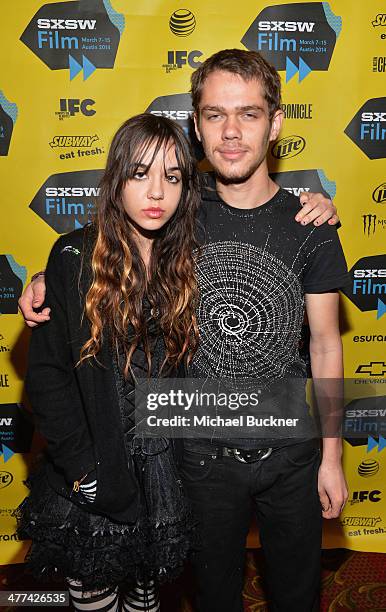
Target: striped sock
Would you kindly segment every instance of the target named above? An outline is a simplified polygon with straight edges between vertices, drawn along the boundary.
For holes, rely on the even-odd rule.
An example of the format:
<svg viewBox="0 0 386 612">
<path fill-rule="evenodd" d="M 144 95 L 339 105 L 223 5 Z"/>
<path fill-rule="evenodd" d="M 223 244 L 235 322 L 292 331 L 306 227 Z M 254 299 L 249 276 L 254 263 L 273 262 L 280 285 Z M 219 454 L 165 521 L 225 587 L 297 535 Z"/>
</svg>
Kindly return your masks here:
<svg viewBox="0 0 386 612">
<path fill-rule="evenodd" d="M 158 592 L 154 583 L 154 581 L 149 581 L 145 586 L 143 582 L 138 581 L 137 585 L 128 593 L 123 596 L 122 611 L 127 612 L 137 612 L 141 611 L 152 612 L 160 612 L 160 606 Z"/>
<path fill-rule="evenodd" d="M 118 612 L 119 608 L 119 602 L 118 587 L 113 587 L 104 589 L 97 591 L 83 591 L 82 582 L 67 578 L 70 596 L 72 604 L 75 610 L 82 611 L 91 611 L 96 610 L 100 612 Z"/>
</svg>

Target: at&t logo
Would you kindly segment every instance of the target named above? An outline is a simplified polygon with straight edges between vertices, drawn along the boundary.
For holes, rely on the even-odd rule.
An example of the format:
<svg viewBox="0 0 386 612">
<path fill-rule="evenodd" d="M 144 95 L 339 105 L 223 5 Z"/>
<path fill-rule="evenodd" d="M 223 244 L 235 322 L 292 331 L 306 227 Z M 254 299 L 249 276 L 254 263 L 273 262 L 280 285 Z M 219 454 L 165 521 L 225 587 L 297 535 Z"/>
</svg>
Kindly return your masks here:
<svg viewBox="0 0 386 612">
<path fill-rule="evenodd" d="M 358 467 L 358 472 L 359 476 L 366 478 L 373 476 L 378 473 L 379 469 L 379 462 L 374 459 L 369 459 L 367 460 L 363 460 Z"/>
<path fill-rule="evenodd" d="M 169 25 L 171 32 L 175 35 L 180 37 L 184 37 L 188 36 L 193 33 L 196 26 L 196 20 L 194 14 L 190 10 L 182 8 L 175 11 L 171 16 L 169 21 Z"/>
</svg>

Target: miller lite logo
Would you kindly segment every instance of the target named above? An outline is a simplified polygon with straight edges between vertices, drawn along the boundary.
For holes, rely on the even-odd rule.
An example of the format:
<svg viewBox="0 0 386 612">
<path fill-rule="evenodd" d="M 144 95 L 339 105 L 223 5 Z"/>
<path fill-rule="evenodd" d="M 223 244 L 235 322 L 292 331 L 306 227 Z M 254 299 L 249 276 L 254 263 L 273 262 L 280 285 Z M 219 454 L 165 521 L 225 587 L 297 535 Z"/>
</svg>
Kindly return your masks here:
<svg viewBox="0 0 386 612">
<path fill-rule="evenodd" d="M 271 155 L 277 159 L 286 159 L 294 157 L 300 154 L 304 149 L 306 145 L 306 141 L 303 137 L 296 135 L 293 135 L 283 138 L 274 144 L 271 150 Z"/>
</svg>

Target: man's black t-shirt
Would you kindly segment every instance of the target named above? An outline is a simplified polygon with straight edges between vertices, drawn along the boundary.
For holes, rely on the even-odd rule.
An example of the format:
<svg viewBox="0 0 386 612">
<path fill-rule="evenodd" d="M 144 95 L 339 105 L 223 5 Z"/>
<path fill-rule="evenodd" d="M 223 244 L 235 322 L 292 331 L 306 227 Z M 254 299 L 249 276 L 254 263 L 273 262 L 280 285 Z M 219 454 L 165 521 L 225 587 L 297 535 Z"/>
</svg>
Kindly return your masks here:
<svg viewBox="0 0 386 612">
<path fill-rule="evenodd" d="M 299 344 L 304 314 L 304 293 L 322 293 L 337 289 L 347 283 L 347 267 L 336 228 L 327 224 L 316 227 L 312 224 L 304 226 L 295 221 L 295 215 L 301 208 L 299 200 L 281 188 L 272 199 L 256 208 L 245 210 L 228 206 L 217 194 L 213 177 L 207 175 L 199 217 L 202 247 L 197 266 L 199 288 L 199 301 L 197 311 L 200 342 L 188 374 L 195 378 L 226 379 L 230 380 L 251 379 L 266 387 L 275 380 L 306 377 L 306 367 L 299 354 Z"/>
</svg>

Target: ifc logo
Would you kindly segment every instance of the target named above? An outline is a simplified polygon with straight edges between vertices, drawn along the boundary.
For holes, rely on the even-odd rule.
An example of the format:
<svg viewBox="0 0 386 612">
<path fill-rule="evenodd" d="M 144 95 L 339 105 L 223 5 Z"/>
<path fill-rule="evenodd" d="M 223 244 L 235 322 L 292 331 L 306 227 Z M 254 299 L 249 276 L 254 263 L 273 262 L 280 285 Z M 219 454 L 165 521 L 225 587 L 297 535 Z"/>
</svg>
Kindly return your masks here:
<svg viewBox="0 0 386 612">
<path fill-rule="evenodd" d="M 358 474 L 363 477 L 370 477 L 376 474 L 379 470 L 379 464 L 376 460 L 372 460 L 368 459 L 370 460 L 365 460 L 361 462 L 361 463 L 358 467 Z"/>
<path fill-rule="evenodd" d="M 187 9 L 177 9 L 171 16 L 169 21 L 169 25 L 171 32 L 177 36 L 184 37 L 188 36 L 193 33 L 196 25 L 195 17 L 192 12 Z"/>
</svg>

